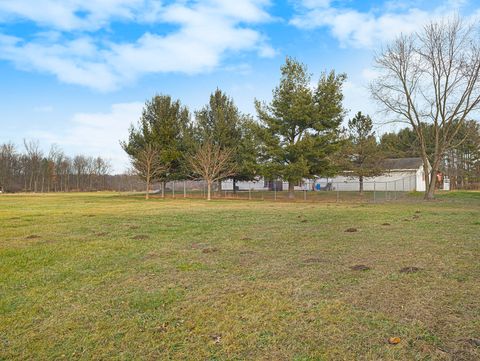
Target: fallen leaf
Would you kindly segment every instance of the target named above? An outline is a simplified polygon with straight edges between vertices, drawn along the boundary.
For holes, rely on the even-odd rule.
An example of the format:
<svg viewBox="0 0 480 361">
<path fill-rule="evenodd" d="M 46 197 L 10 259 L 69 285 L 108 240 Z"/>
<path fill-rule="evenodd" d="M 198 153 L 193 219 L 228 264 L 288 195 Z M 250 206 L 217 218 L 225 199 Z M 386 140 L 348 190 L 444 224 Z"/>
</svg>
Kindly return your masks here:
<svg viewBox="0 0 480 361">
<path fill-rule="evenodd" d="M 399 344 L 401 341 L 402 340 L 398 337 L 391 337 L 388 339 L 388 343 L 394 345 Z"/>
</svg>

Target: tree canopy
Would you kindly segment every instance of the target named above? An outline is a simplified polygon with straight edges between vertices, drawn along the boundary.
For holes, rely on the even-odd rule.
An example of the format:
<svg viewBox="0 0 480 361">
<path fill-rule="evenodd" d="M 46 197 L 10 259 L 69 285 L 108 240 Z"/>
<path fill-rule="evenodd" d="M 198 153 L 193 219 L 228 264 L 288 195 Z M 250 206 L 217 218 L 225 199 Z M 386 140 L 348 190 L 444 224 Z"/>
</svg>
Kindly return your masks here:
<svg viewBox="0 0 480 361">
<path fill-rule="evenodd" d="M 342 85 L 346 78 L 345 74 L 337 74 L 333 71 L 322 74 L 315 88 L 310 87 L 311 76 L 306 66 L 293 58 L 287 58 L 285 63 L 281 68 L 280 84 L 273 90 L 273 98 L 269 105 L 256 100 L 255 103 L 258 117 L 261 123 L 259 131 L 262 142 L 263 173 L 270 178 L 283 178 L 289 182 L 289 194 L 293 197 L 294 186 L 304 178 L 312 178 L 319 175 L 327 175 L 334 172 L 334 165 L 330 158 L 339 148 L 339 139 L 340 125 L 344 115 Z"/>
<path fill-rule="evenodd" d="M 135 159 L 146 149 L 147 145 L 153 146 L 158 153 L 159 161 L 163 170 L 157 174 L 155 180 L 159 180 L 163 182 L 173 180 L 184 179 L 188 172 L 185 161 L 185 155 L 192 149 L 193 143 L 193 137 L 189 111 L 187 107 L 181 105 L 180 100 L 173 100 L 169 95 L 156 95 L 150 100 L 146 102 L 140 119 L 136 127 L 132 125 L 129 131 L 129 137 L 127 141 L 120 142 L 123 148 L 129 156 Z"/>
</svg>

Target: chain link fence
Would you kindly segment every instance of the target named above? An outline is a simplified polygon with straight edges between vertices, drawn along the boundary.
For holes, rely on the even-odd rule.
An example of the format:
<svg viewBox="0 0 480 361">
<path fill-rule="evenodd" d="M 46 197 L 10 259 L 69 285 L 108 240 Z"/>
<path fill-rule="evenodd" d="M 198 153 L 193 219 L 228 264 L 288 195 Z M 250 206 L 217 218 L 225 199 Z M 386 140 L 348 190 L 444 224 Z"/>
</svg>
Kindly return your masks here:
<svg viewBox="0 0 480 361">
<path fill-rule="evenodd" d="M 293 201 L 316 202 L 342 202 L 373 203 L 394 201 L 405 197 L 407 193 L 416 190 L 416 180 L 414 176 L 388 181 L 363 181 L 363 192 L 360 192 L 360 182 L 356 180 L 332 181 L 309 181 L 298 187 L 295 187 L 294 198 L 291 198 L 289 192 L 282 187 L 275 187 L 279 182 L 270 182 L 270 186 L 260 187 L 258 182 L 241 182 L 242 187 L 235 191 L 231 189 L 222 189 L 222 184 L 216 183 L 212 186 L 211 198 L 220 199 L 262 201 Z M 162 184 L 153 185 L 152 197 L 179 198 L 190 198 L 205 199 L 207 195 L 207 184 L 203 181 L 173 181 L 165 184 L 162 192 Z"/>
</svg>

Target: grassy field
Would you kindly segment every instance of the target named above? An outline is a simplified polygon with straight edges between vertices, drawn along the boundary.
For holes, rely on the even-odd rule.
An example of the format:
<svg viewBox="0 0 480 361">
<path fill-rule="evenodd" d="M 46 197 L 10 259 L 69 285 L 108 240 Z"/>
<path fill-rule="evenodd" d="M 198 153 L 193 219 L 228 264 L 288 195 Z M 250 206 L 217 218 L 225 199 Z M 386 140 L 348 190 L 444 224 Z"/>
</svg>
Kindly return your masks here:
<svg viewBox="0 0 480 361">
<path fill-rule="evenodd" d="M 24 195 L 0 195 L 0 359 L 39 359 L 255 360 L 480 360 L 480 193 L 452 193 L 428 203 L 406 200 L 379 204 L 335 204 L 216 200 L 209 203 L 201 200 L 153 200 L 146 202 L 141 197 L 110 194 Z M 388 337 L 400 337 L 400 344 L 390 345 Z"/>
</svg>

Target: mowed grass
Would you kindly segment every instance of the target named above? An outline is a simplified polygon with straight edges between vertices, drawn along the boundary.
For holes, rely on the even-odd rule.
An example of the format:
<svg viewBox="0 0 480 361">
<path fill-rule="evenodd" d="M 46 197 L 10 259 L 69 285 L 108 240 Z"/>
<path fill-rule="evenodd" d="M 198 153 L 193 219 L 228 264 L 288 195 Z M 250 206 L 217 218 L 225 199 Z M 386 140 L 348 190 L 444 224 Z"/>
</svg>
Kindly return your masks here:
<svg viewBox="0 0 480 361">
<path fill-rule="evenodd" d="M 223 200 L 144 200 L 139 196 L 107 194 L 26 195 L 1 195 L 0 203 L 0 359 L 26 359 L 216 360 L 480 360 L 480 262 L 480 193 L 449 193 L 434 202 L 415 201 L 415 195 L 404 201 L 379 204 L 350 204 L 294 203 Z M 389 337 L 400 337 L 400 344 L 392 345 L 387 342 Z M 417 272 L 400 272 L 405 267 L 418 267 Z M 366 265 L 370 270 L 352 270 L 355 265 Z M 344 232 L 348 228 L 355 228 L 357 232 Z"/>
</svg>

